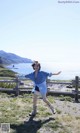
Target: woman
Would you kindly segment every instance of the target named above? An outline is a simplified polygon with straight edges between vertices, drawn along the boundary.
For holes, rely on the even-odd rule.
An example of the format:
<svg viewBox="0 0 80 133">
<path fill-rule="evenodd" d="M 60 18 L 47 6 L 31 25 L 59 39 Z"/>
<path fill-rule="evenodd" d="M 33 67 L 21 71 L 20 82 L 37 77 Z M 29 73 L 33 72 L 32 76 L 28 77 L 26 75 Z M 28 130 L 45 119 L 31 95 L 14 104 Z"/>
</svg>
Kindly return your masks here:
<svg viewBox="0 0 80 133">
<path fill-rule="evenodd" d="M 46 80 L 48 76 L 49 76 L 49 77 L 53 75 L 57 75 L 61 73 L 61 71 L 57 73 L 49 73 L 42 71 L 40 71 L 41 67 L 40 63 L 37 62 L 39 61 L 35 61 L 32 65 L 32 66 L 34 70 L 34 72 L 27 75 L 25 75 L 25 77 L 31 79 L 34 83 L 35 86 L 33 100 L 33 110 L 31 114 L 29 115 L 34 116 L 35 116 L 37 112 L 37 105 L 36 107 L 37 103 L 37 93 L 39 92 L 41 95 L 43 99 L 43 100 L 48 106 L 51 110 L 53 114 L 55 114 L 55 110 L 47 99 L 46 97 L 47 91 Z"/>
</svg>

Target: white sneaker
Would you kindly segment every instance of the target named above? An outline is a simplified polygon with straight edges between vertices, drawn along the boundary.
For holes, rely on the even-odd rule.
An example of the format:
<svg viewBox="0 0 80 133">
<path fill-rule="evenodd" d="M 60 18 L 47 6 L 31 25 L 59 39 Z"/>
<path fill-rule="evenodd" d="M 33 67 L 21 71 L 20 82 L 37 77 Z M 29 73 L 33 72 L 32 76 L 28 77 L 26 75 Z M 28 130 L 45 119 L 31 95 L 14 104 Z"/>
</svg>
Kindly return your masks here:
<svg viewBox="0 0 80 133">
<path fill-rule="evenodd" d="M 51 105 L 50 108 L 53 114 L 57 113 L 56 112 L 56 111 Z"/>
<path fill-rule="evenodd" d="M 36 115 L 36 111 L 35 113 L 34 111 L 29 114 L 31 116 L 35 116 Z"/>
<path fill-rule="evenodd" d="M 52 112 L 53 112 L 54 115 L 56 112 L 56 110 L 54 108 Z"/>
</svg>

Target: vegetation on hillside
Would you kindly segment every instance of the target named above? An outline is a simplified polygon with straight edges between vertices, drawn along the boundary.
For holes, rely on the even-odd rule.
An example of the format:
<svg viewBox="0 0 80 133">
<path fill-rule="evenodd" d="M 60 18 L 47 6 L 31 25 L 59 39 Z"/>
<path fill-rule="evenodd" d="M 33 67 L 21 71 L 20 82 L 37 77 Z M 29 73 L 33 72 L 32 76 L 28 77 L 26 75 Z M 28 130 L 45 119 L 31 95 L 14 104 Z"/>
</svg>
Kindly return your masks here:
<svg viewBox="0 0 80 133">
<path fill-rule="evenodd" d="M 3 67 L 4 66 L 0 66 L 0 77 L 15 77 L 15 75 L 16 73 L 11 70 L 8 69 Z"/>
</svg>

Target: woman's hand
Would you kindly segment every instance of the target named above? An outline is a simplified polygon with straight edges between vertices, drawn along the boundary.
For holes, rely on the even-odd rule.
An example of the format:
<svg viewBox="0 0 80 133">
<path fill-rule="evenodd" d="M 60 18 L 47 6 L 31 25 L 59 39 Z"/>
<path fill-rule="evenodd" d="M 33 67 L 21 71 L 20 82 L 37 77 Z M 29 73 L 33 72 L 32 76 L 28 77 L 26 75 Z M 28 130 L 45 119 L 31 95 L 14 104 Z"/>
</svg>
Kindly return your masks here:
<svg viewBox="0 0 80 133">
<path fill-rule="evenodd" d="M 60 71 L 56 74 L 58 75 L 62 72 Z"/>
</svg>

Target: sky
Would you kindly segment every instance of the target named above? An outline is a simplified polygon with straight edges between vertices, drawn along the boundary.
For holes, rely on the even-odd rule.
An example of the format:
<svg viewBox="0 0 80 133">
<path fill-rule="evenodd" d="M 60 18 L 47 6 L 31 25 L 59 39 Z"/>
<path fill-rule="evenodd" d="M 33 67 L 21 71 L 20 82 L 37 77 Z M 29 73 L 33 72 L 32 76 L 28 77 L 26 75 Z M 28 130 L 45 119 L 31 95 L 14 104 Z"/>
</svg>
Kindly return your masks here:
<svg viewBox="0 0 80 133">
<path fill-rule="evenodd" d="M 75 3 L 62 3 L 62 1 L 54 0 L 0 0 L 0 50 L 5 50 L 3 51 L 14 53 L 20 56 L 28 58 L 34 60 L 38 60 L 44 62 L 63 62 L 73 64 L 71 63 L 77 64 L 80 66 L 79 60 L 80 56 L 80 0 L 74 0 L 75 2 Z M 77 4 L 76 1 L 78 1 L 78 3 Z"/>
</svg>

